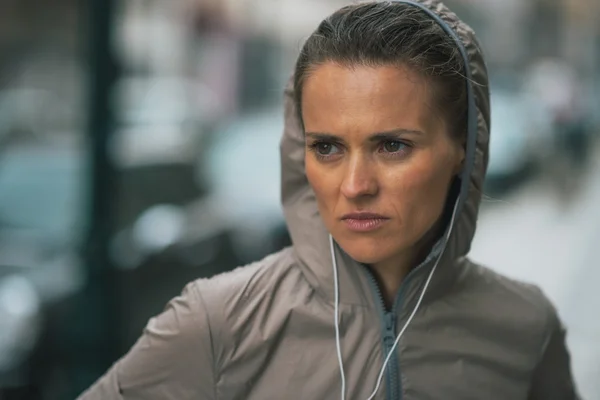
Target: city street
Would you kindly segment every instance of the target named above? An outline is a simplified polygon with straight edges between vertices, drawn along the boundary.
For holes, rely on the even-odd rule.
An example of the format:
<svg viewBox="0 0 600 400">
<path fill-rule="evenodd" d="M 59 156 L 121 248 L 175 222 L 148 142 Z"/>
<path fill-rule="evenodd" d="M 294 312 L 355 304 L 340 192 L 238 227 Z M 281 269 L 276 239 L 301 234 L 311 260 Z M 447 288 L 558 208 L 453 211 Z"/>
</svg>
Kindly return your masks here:
<svg viewBox="0 0 600 400">
<path fill-rule="evenodd" d="M 581 189 L 566 207 L 558 200 L 557 189 L 552 187 L 551 181 L 541 179 L 531 183 L 505 199 L 486 199 L 483 204 L 476 237 L 470 254 L 471 258 L 509 276 L 539 285 L 556 306 L 568 332 L 568 342 L 572 356 L 574 373 L 583 399 L 600 400 L 600 314 L 600 263 L 597 258 L 600 244 L 600 154 L 596 152 L 592 166 L 580 185 Z"/>
</svg>

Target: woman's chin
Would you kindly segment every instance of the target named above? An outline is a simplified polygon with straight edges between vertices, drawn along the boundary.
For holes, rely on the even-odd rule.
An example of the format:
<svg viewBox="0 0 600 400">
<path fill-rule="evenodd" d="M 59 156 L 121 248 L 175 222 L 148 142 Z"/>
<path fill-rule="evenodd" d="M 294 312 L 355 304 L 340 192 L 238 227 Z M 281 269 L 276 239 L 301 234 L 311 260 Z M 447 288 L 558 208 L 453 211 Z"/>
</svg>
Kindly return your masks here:
<svg viewBox="0 0 600 400">
<path fill-rule="evenodd" d="M 364 264 L 375 264 L 379 263 L 383 260 L 388 259 L 390 255 L 389 255 L 384 246 L 375 242 L 370 243 L 370 241 L 354 240 L 347 241 L 338 242 L 341 248 L 355 261 Z"/>
</svg>

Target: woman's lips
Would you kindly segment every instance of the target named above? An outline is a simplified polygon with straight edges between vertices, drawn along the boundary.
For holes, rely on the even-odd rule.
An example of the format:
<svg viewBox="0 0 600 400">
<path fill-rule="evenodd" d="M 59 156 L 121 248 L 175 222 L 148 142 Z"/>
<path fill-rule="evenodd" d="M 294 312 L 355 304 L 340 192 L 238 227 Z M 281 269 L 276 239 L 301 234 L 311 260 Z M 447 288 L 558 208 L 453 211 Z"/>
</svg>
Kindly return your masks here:
<svg viewBox="0 0 600 400">
<path fill-rule="evenodd" d="M 342 221 L 346 226 L 350 230 L 356 232 L 368 232 L 373 231 L 379 228 L 386 223 L 390 219 L 383 216 L 376 214 L 369 214 L 365 213 L 363 214 L 349 214 L 343 217 Z"/>
</svg>

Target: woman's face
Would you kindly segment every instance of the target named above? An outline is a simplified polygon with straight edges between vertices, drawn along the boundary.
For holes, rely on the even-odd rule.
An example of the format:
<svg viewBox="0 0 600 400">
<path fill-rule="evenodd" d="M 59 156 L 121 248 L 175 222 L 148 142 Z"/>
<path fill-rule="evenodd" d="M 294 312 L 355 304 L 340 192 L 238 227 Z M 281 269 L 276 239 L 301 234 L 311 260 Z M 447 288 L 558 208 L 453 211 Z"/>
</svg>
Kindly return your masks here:
<svg viewBox="0 0 600 400">
<path fill-rule="evenodd" d="M 392 66 L 369 67 L 365 66 L 344 67 L 334 63 L 326 63 L 315 68 L 304 82 L 302 102 L 302 115 L 306 133 L 306 150 L 305 161 L 307 177 L 315 193 L 322 219 L 337 243 L 356 261 L 371 264 L 393 261 L 418 252 L 417 244 L 440 218 L 452 178 L 459 172 L 464 156 L 463 147 L 450 137 L 446 124 L 432 108 L 432 101 L 425 80 L 409 69 Z"/>
</svg>

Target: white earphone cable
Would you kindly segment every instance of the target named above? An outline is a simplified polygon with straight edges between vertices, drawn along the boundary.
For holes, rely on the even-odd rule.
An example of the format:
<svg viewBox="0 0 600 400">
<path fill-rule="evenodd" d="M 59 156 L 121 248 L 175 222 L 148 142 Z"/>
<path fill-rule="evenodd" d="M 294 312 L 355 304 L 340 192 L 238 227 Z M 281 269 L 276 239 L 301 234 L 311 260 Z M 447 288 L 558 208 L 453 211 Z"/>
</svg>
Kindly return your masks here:
<svg viewBox="0 0 600 400">
<path fill-rule="evenodd" d="M 335 324 L 336 345 L 338 361 L 341 377 L 341 400 L 345 400 L 345 394 L 346 390 L 345 385 L 345 374 L 344 370 L 342 353 L 341 348 L 341 341 L 339 325 L 339 286 L 338 271 L 334 247 L 333 237 L 329 234 L 330 246 L 334 274 L 335 318 Z"/>
</svg>

